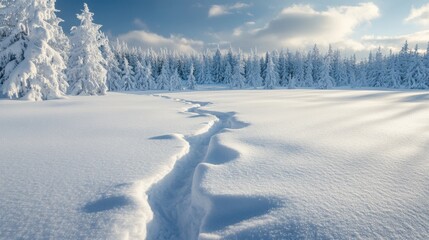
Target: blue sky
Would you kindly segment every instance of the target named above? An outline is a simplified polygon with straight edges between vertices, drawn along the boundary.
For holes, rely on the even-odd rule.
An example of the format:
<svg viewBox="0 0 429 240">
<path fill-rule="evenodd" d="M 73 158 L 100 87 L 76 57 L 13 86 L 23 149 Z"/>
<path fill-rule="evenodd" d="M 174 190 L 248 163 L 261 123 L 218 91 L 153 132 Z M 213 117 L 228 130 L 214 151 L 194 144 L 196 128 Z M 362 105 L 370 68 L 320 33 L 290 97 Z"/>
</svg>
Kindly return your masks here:
<svg viewBox="0 0 429 240">
<path fill-rule="evenodd" d="M 78 24 L 75 17 L 85 1 L 95 14 L 95 21 L 103 26 L 103 30 L 113 38 L 117 38 L 136 46 L 159 48 L 163 47 L 185 51 L 199 50 L 216 46 L 241 48 L 247 51 L 255 47 L 263 51 L 275 48 L 307 49 L 317 42 L 322 48 L 329 44 L 347 51 L 364 52 L 379 46 L 385 49 L 397 50 L 406 38 L 412 43 L 417 43 L 426 49 L 426 43 L 429 39 L 429 5 L 429 1 L 416 0 L 410 1 L 397 0 L 387 1 L 374 0 L 369 2 L 352 0 L 348 1 L 333 0 L 319 1 L 260 0 L 244 1 L 206 0 L 77 0 L 57 0 L 57 8 L 62 11 L 58 14 L 66 21 L 63 25 L 66 31 L 73 25 Z"/>
</svg>

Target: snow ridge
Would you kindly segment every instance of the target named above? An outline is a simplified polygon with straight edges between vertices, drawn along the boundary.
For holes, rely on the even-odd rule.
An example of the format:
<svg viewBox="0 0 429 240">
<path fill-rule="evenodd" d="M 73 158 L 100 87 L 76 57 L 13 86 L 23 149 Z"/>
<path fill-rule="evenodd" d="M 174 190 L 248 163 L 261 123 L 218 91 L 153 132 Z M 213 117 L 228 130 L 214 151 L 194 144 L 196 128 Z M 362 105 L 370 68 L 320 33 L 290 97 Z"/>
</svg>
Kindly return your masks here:
<svg viewBox="0 0 429 240">
<path fill-rule="evenodd" d="M 148 197 L 148 201 L 154 218 L 147 225 L 147 239 L 198 239 L 202 226 L 204 220 L 210 207 L 210 201 L 199 193 L 198 185 L 201 180 L 195 173 L 197 167 L 204 163 L 211 148 L 212 142 L 216 135 L 230 129 L 240 129 L 249 125 L 239 121 L 235 118 L 236 112 L 218 112 L 201 109 L 211 103 L 209 102 L 198 102 L 181 99 L 174 99 L 167 96 L 160 96 L 167 99 L 172 99 L 192 106 L 184 111 L 195 114 L 195 117 L 202 116 L 210 116 L 214 119 L 207 123 L 207 127 L 194 134 L 186 136 L 180 135 L 181 139 L 187 143 L 186 154 L 177 160 L 171 171 L 161 180 L 153 185 L 146 193 Z M 238 151 L 230 149 L 234 156 L 239 155 Z M 223 159 L 222 163 L 235 158 L 230 159 Z"/>
</svg>

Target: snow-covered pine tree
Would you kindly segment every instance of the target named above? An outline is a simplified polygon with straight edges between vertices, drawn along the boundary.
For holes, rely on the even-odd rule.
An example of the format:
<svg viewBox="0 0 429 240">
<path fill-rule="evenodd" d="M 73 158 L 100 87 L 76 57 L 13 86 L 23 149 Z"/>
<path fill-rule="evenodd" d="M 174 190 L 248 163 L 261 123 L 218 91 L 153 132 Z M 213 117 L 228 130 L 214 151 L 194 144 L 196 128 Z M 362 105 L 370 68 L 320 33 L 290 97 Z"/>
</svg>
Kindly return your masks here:
<svg viewBox="0 0 429 240">
<path fill-rule="evenodd" d="M 279 54 L 278 66 L 277 67 L 279 75 L 279 84 L 280 86 L 284 86 L 287 82 L 288 74 L 289 74 L 288 67 L 287 58 L 286 54 L 284 50 L 282 50 Z"/>
<path fill-rule="evenodd" d="M 100 48 L 102 54 L 104 59 L 105 59 L 104 63 L 104 67 L 107 71 L 107 75 L 106 84 L 109 91 L 114 91 L 122 88 L 123 84 L 122 82 L 121 84 L 121 70 L 119 67 L 119 63 L 116 57 L 111 48 L 109 39 L 102 33 L 101 32 L 100 40 L 99 40 L 101 45 Z"/>
<path fill-rule="evenodd" d="M 418 46 L 416 45 L 415 49 L 411 55 L 410 58 L 409 66 L 407 70 L 406 77 L 406 88 L 415 89 L 428 89 L 427 80 L 429 76 L 429 71 L 426 67 L 423 62 L 423 60 L 419 55 L 418 50 Z"/>
<path fill-rule="evenodd" d="M 313 77 L 314 81 L 316 84 L 321 80 L 322 76 L 322 70 L 324 62 L 324 60 L 320 53 L 319 49 L 318 49 L 317 45 L 315 45 L 312 52 L 311 51 L 311 55 L 313 70 Z M 330 65 L 326 66 L 328 69 L 328 73 L 330 73 Z"/>
<path fill-rule="evenodd" d="M 204 76 L 204 82 L 205 84 L 209 84 L 214 82 L 212 72 L 212 64 L 211 59 L 208 52 L 203 56 Z"/>
<path fill-rule="evenodd" d="M 296 87 L 296 78 L 294 75 L 293 77 L 291 73 L 289 76 L 288 83 L 288 89 L 295 89 Z"/>
<path fill-rule="evenodd" d="M 244 66 L 241 53 L 238 53 L 236 57 L 233 60 L 234 65 L 233 67 L 233 71 L 231 85 L 232 88 L 236 88 L 240 89 L 244 88 L 245 84 L 244 70 Z"/>
<path fill-rule="evenodd" d="M 224 70 L 225 72 L 224 65 L 222 59 L 222 54 L 219 48 L 216 51 L 214 57 L 213 55 L 212 70 L 212 74 L 213 82 L 216 83 L 222 83 L 224 79 Z"/>
<path fill-rule="evenodd" d="M 350 86 L 350 87 L 354 85 L 356 81 L 356 56 L 354 55 L 346 62 L 347 80 L 346 86 Z"/>
<path fill-rule="evenodd" d="M 293 66 L 294 68 L 293 73 L 294 71 L 294 76 L 293 76 L 295 79 L 294 87 L 302 87 L 304 84 L 305 75 L 304 66 L 304 62 L 302 54 L 298 51 L 295 54 L 294 66 Z"/>
<path fill-rule="evenodd" d="M 225 57 L 223 62 L 224 64 L 223 80 L 223 83 L 229 85 L 231 85 L 232 81 L 233 69 L 235 67 L 236 61 L 233 51 L 232 47 L 230 47 Z"/>
<path fill-rule="evenodd" d="M 71 47 L 72 45 L 67 71 L 68 81 L 70 86 L 69 93 L 73 95 L 104 95 L 107 91 L 106 81 L 107 77 L 106 62 L 101 52 L 100 31 L 101 25 L 95 24 L 93 22 L 93 13 L 89 11 L 88 5 L 84 3 L 84 8 L 81 13 L 76 16 L 81 22 L 80 26 L 71 28 Z"/>
<path fill-rule="evenodd" d="M 267 61 L 267 65 L 265 71 L 265 79 L 264 88 L 267 89 L 273 89 L 276 87 L 278 80 L 278 74 L 275 68 L 274 62 L 273 61 L 271 56 L 268 51 L 266 55 Z"/>
<path fill-rule="evenodd" d="M 158 89 L 163 90 L 169 90 L 170 86 L 170 78 L 169 65 L 167 61 L 164 61 L 163 65 L 162 63 L 161 71 L 157 78 L 156 77 L 156 82 L 158 85 Z"/>
<path fill-rule="evenodd" d="M 134 76 L 134 72 L 131 65 L 129 65 L 129 62 L 127 58 L 125 56 L 123 60 L 122 79 L 123 84 L 124 82 L 124 88 L 121 90 L 126 91 L 131 91 L 136 90 L 136 82 Z"/>
<path fill-rule="evenodd" d="M 19 41 L 9 41 L 9 46 L 7 42 L 2 41 L 2 52 L 7 51 L 14 54 L 22 54 L 21 56 L 9 57 L 7 65 L 8 75 L 3 81 L 2 92 L 10 98 L 20 98 L 34 101 L 60 98 L 64 96 L 68 86 L 64 71 L 66 68 L 64 57 L 68 48 L 68 44 L 67 39 L 59 25 L 61 21 L 56 15 L 55 0 L 34 0 L 32 1 L 13 1 L 8 3 L 17 5 L 11 9 L 8 5 L 5 9 L 12 10 L 9 14 L 15 14 L 21 16 L 13 27 L 11 33 L 16 37 L 19 32 L 24 33 Z M 7 48 L 19 48 L 13 50 Z"/>
<path fill-rule="evenodd" d="M 150 62 L 149 62 L 144 65 L 144 69 L 142 77 L 142 89 L 145 90 L 155 90 L 157 87 L 154 81 L 154 79 L 152 73 L 152 67 Z"/>
<path fill-rule="evenodd" d="M 336 83 L 335 85 L 340 86 L 346 86 L 348 83 L 347 69 L 344 61 L 341 57 L 340 51 L 338 50 L 333 53 L 332 59 L 331 70 L 332 71 L 331 75 Z"/>
<path fill-rule="evenodd" d="M 391 57 L 389 59 L 387 71 L 388 83 L 387 87 L 392 88 L 399 88 L 400 86 L 400 77 L 399 70 L 397 67 L 397 57 L 392 54 L 391 53 Z"/>
<path fill-rule="evenodd" d="M 4 5 L 0 10 L 0 96 L 3 83 L 8 79 L 10 74 L 20 62 L 24 61 L 24 52 L 27 47 L 28 39 L 28 30 L 22 21 L 24 18 L 23 14 L 24 4 L 19 0 L 5 0 L 0 3 Z"/>
<path fill-rule="evenodd" d="M 178 68 L 174 69 L 173 73 L 170 78 L 169 89 L 169 91 L 172 91 L 181 90 L 182 86 L 182 80 L 178 72 Z"/>
<path fill-rule="evenodd" d="M 251 58 L 251 63 L 249 71 L 249 75 L 250 79 L 248 79 L 248 84 L 255 89 L 263 85 L 262 84 L 263 80 L 261 76 L 261 71 L 260 60 L 258 56 L 256 51 L 252 51 Z"/>
<path fill-rule="evenodd" d="M 143 80 L 144 82 L 144 74 L 145 68 L 139 59 L 136 63 L 136 66 L 134 70 L 134 76 L 136 83 L 136 89 L 139 90 L 149 90 L 144 85 Z"/>
<path fill-rule="evenodd" d="M 231 65 L 229 61 L 227 61 L 225 62 L 225 66 L 224 70 L 225 68 L 223 75 L 225 85 L 226 84 L 230 84 L 232 81 L 233 70 L 233 66 Z"/>
<path fill-rule="evenodd" d="M 244 70 L 245 84 L 249 84 L 249 82 L 251 78 L 251 71 L 252 63 L 251 56 L 252 55 L 248 56 L 247 57 L 244 61 Z"/>
<path fill-rule="evenodd" d="M 196 88 L 196 79 L 194 75 L 194 66 L 195 65 L 191 64 L 188 77 L 187 80 L 187 88 L 191 90 L 195 90 Z"/>
<path fill-rule="evenodd" d="M 333 87 L 334 86 L 333 83 L 334 79 L 330 76 L 329 71 L 329 61 L 327 58 L 327 60 L 322 62 L 320 77 L 317 83 L 317 88 L 322 89 L 329 89 Z"/>
<path fill-rule="evenodd" d="M 304 64 L 304 82 L 303 86 L 306 87 L 312 87 L 314 86 L 313 71 L 313 63 L 312 58 L 310 53 L 308 53 L 306 60 Z"/>
<path fill-rule="evenodd" d="M 409 65 L 411 56 L 410 51 L 408 44 L 408 40 L 407 42 L 406 40 L 401 50 L 398 55 L 398 64 L 397 66 L 398 68 L 401 81 L 400 82 L 400 86 L 406 86 L 407 84 L 407 74 L 409 70 Z"/>
</svg>

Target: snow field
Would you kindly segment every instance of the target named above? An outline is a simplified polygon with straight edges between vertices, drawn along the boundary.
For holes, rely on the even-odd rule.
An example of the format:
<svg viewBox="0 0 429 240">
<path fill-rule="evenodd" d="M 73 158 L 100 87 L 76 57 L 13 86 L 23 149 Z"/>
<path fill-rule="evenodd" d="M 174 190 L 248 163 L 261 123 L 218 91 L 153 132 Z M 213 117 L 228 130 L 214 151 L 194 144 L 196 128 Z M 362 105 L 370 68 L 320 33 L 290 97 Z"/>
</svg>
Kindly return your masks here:
<svg viewBox="0 0 429 240">
<path fill-rule="evenodd" d="M 334 239 L 353 238 L 426 239 L 429 235 L 429 151 L 429 93 L 424 91 L 338 90 L 323 91 L 311 90 L 259 90 L 223 91 L 164 93 L 150 95 L 110 93 L 104 97 L 73 97 L 69 99 L 34 103 L 4 100 L 0 102 L 0 231 L 1 239 L 224 239 Z"/>
<path fill-rule="evenodd" d="M 127 239 L 146 238 L 146 224 L 152 217 L 145 192 L 153 183 L 161 179 L 169 172 L 177 158 L 186 153 L 186 144 L 176 132 L 189 135 L 207 127 L 208 117 L 194 118 L 191 114 L 182 113 L 186 107 L 181 103 L 147 95 L 111 93 L 104 97 L 73 97 L 69 99 L 34 103 L 4 100 L 0 102 L 0 204 L 0 239 Z M 165 135 L 172 136 L 158 140 Z"/>
<path fill-rule="evenodd" d="M 203 162 L 196 167 L 192 191 L 192 207 L 203 210 L 203 216 L 198 235 L 200 239 L 291 239 L 325 238 L 330 239 L 353 238 L 401 238 L 424 239 L 429 236 L 429 173 L 428 157 L 429 133 L 428 125 L 429 115 L 428 93 L 416 91 L 355 91 L 341 90 L 325 91 L 303 90 L 280 90 L 276 91 L 232 91 L 181 93 L 168 94 L 174 98 L 180 98 L 214 102 L 203 110 L 225 112 L 235 111 L 238 120 L 248 122 L 249 126 L 242 129 L 222 132 L 212 138 L 208 153 Z"/>
</svg>

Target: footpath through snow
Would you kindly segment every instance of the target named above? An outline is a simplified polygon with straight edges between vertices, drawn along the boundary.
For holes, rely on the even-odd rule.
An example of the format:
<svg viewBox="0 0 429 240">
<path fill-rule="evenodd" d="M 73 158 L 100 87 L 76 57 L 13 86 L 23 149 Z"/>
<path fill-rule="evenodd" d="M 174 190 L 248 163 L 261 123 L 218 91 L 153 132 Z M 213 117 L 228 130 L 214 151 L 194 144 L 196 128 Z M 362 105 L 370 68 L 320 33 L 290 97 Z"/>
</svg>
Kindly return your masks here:
<svg viewBox="0 0 429 240">
<path fill-rule="evenodd" d="M 149 203 L 154 214 L 154 219 L 148 224 L 148 234 L 147 239 L 197 239 L 199 235 L 202 222 L 207 213 L 208 209 L 210 203 L 201 197 L 196 196 L 196 192 L 193 188 L 201 181 L 200 177 L 194 175 L 196 169 L 198 165 L 205 162 L 210 150 L 218 154 L 223 154 L 222 162 L 226 162 L 235 158 L 239 153 L 230 148 L 218 149 L 211 141 L 216 135 L 228 130 L 244 128 L 247 124 L 236 119 L 234 112 L 226 112 L 228 113 L 204 110 L 203 107 L 209 105 L 209 102 L 198 102 L 179 99 L 173 99 L 192 106 L 185 111 L 194 114 L 194 117 L 209 116 L 215 118 L 209 122 L 206 129 L 202 129 L 199 133 L 179 137 L 187 143 L 186 154 L 180 157 L 177 161 L 172 171 L 159 182 L 152 186 L 147 193 L 149 197 Z M 167 136 L 162 136 L 157 139 L 169 138 Z M 163 98 L 171 99 L 170 97 L 162 96 Z"/>
</svg>

